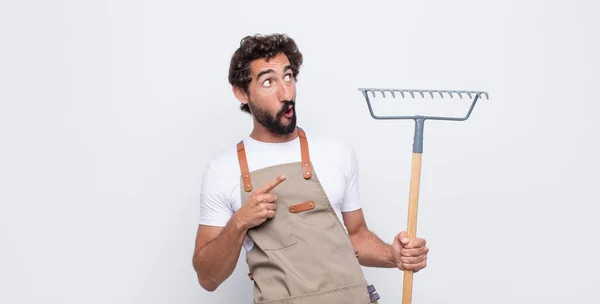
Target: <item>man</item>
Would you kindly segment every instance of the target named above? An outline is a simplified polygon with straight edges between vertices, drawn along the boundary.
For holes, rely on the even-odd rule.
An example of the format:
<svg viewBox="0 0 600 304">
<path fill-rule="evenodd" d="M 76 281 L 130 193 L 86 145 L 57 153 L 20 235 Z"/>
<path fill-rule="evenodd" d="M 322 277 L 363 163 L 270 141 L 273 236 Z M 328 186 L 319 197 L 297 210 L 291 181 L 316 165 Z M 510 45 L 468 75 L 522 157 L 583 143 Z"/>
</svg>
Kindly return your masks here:
<svg viewBox="0 0 600 304">
<path fill-rule="evenodd" d="M 233 273 L 242 245 L 246 251 L 250 279 L 254 282 L 254 303 L 352 303 L 363 304 L 375 302 L 378 297 L 373 287 L 367 285 L 360 266 L 397 268 L 401 270 L 419 271 L 425 267 L 428 250 L 423 239 L 409 240 L 405 232 L 398 233 L 391 244 L 384 243 L 367 228 L 358 197 L 358 164 L 353 149 L 337 140 L 321 137 L 296 126 L 296 81 L 303 58 L 293 39 L 283 35 L 257 35 L 244 38 L 230 61 L 229 78 L 235 96 L 241 103 L 241 110 L 251 114 L 254 123 L 252 132 L 237 145 L 209 163 L 204 174 L 200 204 L 200 218 L 193 261 L 200 285 L 208 291 L 213 291 Z"/>
</svg>

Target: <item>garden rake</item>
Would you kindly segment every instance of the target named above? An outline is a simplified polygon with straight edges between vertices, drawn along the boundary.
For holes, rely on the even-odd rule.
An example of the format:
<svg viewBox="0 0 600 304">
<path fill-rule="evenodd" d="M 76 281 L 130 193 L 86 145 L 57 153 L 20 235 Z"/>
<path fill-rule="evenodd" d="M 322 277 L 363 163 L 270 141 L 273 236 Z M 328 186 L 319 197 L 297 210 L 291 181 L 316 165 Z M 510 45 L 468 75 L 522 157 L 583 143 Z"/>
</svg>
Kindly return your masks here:
<svg viewBox="0 0 600 304">
<path fill-rule="evenodd" d="M 407 229 L 410 240 L 416 238 L 418 204 L 423 146 L 423 133 L 425 120 L 465 121 L 469 118 L 478 100 L 483 96 L 487 99 L 489 99 L 488 93 L 481 91 L 434 90 L 391 89 L 377 88 L 359 88 L 366 100 L 370 114 L 375 119 L 394 120 L 413 119 L 415 123 L 411 176 L 410 184 Z M 394 98 L 398 92 L 404 99 L 408 93 L 414 98 L 415 94 L 419 94 L 423 99 L 428 94 L 432 99 L 438 96 L 442 98 L 447 95 L 452 98 L 456 95 L 462 99 L 464 94 L 473 99 L 471 106 L 467 113 L 464 117 L 455 117 L 423 116 L 419 115 L 411 116 L 379 116 L 374 113 L 369 97 L 369 93 L 375 98 L 377 92 L 381 93 L 382 97 L 386 97 L 387 92 Z M 402 300 L 402 304 L 412 304 L 413 271 L 404 271 L 404 276 Z"/>
</svg>

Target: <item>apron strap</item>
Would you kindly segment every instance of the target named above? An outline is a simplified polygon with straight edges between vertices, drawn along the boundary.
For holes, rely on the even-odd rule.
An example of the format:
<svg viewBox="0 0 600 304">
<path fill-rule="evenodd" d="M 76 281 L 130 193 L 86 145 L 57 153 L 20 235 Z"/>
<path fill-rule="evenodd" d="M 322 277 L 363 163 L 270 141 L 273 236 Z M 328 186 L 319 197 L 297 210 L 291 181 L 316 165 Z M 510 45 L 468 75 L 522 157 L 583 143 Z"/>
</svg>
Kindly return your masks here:
<svg viewBox="0 0 600 304">
<path fill-rule="evenodd" d="M 309 152 L 307 138 L 305 133 L 304 130 L 299 127 L 298 126 L 299 139 L 300 137 L 301 154 L 303 170 L 303 175 L 305 179 L 310 179 L 312 176 L 312 171 L 313 171 Z"/>
<path fill-rule="evenodd" d="M 249 170 L 244 146 L 243 141 L 240 141 L 237 145 L 237 151 L 239 164 L 242 175 L 242 176 L 244 183 L 244 189 L 247 193 L 253 190 L 252 182 Z"/>
</svg>

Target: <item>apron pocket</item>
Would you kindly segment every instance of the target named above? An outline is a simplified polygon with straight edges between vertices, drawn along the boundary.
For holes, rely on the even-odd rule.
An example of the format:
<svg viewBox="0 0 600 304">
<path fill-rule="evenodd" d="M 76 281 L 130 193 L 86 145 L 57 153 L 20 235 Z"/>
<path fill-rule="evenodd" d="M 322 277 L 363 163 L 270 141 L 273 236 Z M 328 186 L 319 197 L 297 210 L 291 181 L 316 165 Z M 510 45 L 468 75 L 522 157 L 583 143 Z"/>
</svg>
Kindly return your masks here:
<svg viewBox="0 0 600 304">
<path fill-rule="evenodd" d="M 296 237 L 292 221 L 279 219 L 278 220 L 270 219 L 262 224 L 249 230 L 248 233 L 250 237 L 257 246 L 263 250 L 276 250 L 285 248 L 296 244 L 298 241 Z"/>
</svg>

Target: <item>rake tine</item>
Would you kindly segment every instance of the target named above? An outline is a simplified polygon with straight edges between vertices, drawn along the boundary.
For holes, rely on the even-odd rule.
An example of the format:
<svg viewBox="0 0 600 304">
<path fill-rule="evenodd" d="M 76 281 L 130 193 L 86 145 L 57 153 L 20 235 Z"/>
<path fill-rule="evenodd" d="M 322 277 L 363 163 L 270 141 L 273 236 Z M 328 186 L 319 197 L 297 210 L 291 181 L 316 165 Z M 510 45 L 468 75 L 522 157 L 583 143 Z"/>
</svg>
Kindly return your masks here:
<svg viewBox="0 0 600 304">
<path fill-rule="evenodd" d="M 383 98 L 387 98 L 386 93 L 389 93 L 394 98 L 398 97 L 397 96 L 398 91 L 403 98 L 407 98 L 406 93 L 410 94 L 411 98 L 415 98 L 417 92 L 422 98 L 424 98 L 427 93 L 431 98 L 435 98 L 436 92 L 443 99 L 447 93 L 452 99 L 456 93 L 460 99 L 464 98 L 463 94 L 467 95 L 471 99 L 476 96 L 479 98 L 484 98 L 489 99 L 489 95 L 488 92 L 482 91 L 451 90 L 428 90 L 406 89 L 396 89 L 374 88 L 363 88 L 358 90 L 362 91 L 363 97 L 367 97 L 370 92 L 374 99 L 377 97 L 377 92 L 380 92 Z"/>
</svg>

